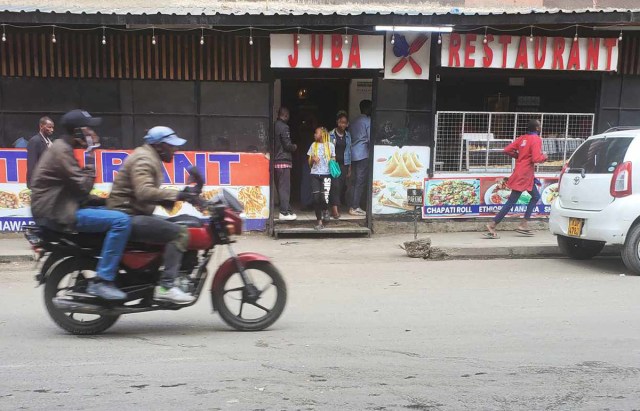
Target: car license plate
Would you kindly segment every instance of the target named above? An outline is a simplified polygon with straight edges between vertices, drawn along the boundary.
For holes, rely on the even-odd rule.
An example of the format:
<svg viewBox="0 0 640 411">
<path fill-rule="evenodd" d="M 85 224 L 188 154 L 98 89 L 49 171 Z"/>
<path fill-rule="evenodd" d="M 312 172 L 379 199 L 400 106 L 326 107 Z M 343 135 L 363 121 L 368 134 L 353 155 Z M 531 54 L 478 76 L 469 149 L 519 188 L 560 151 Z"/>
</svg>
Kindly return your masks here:
<svg viewBox="0 0 640 411">
<path fill-rule="evenodd" d="M 570 218 L 569 220 L 568 233 L 569 236 L 578 237 L 581 235 L 584 222 L 584 219 L 574 218 Z"/>
</svg>

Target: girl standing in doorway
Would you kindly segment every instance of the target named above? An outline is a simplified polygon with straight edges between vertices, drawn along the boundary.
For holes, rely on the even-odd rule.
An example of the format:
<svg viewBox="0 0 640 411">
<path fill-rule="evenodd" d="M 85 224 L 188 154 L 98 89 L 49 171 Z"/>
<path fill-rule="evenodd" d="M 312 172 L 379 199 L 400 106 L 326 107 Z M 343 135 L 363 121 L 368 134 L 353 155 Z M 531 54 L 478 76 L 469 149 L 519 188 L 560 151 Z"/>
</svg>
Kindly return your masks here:
<svg viewBox="0 0 640 411">
<path fill-rule="evenodd" d="M 317 224 L 314 228 L 318 230 L 324 229 L 324 223 L 328 221 L 329 217 L 327 209 L 327 205 L 326 192 L 329 188 L 331 184 L 331 179 L 329 165 L 329 161 L 335 158 L 335 147 L 329 140 L 329 134 L 325 127 L 320 127 L 315 130 L 314 138 L 314 142 L 310 147 L 307 154 L 310 167 L 311 185 Z"/>
<path fill-rule="evenodd" d="M 341 174 L 338 178 L 332 178 L 329 199 L 332 216 L 335 220 L 340 218 L 339 207 L 346 188 L 346 183 L 350 177 L 351 173 L 351 136 L 347 129 L 349 124 L 348 119 L 348 114 L 344 111 L 339 111 L 336 118 L 337 126 L 330 132 L 330 141 L 335 147 L 335 157 L 337 162 L 340 166 Z"/>
</svg>

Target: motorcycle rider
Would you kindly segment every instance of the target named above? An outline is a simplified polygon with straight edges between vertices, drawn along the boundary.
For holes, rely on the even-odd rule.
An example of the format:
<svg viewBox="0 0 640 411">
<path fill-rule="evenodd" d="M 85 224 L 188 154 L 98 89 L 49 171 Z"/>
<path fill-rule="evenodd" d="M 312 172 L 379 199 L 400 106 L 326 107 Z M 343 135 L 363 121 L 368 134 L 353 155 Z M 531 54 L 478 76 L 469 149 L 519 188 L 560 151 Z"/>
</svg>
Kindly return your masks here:
<svg viewBox="0 0 640 411">
<path fill-rule="evenodd" d="M 37 225 L 56 231 L 69 232 L 106 233 L 100 257 L 96 269 L 97 277 L 88 284 L 86 293 L 109 300 L 124 300 L 127 294 L 115 286 L 113 282 L 118 271 L 119 263 L 129 237 L 131 229 L 129 216 L 122 212 L 87 206 L 91 203 L 90 192 L 93 187 L 96 173 L 94 156 L 91 146 L 85 154 L 85 167 L 81 168 L 73 152 L 74 147 L 87 147 L 87 137 L 91 137 L 96 144 L 99 138 L 90 127 L 98 126 L 102 121 L 81 110 L 72 110 L 64 115 L 60 122 L 65 135 L 54 141 L 50 148 L 45 151 L 38 163 L 31 180 L 31 211 Z"/>
<path fill-rule="evenodd" d="M 182 260 L 182 256 L 188 246 L 189 238 L 188 228 L 152 214 L 157 205 L 167 208 L 173 207 L 175 202 L 193 199 L 199 195 L 191 186 L 181 191 L 170 189 L 159 189 L 163 181 L 163 163 L 171 163 L 178 148 L 187 141 L 177 136 L 173 129 L 162 126 L 157 126 L 150 129 L 144 139 L 145 144 L 137 148 L 124 162 L 115 178 L 107 205 L 109 209 L 122 211 L 132 216 L 132 241 L 166 244 L 164 254 L 164 269 L 159 283 L 155 288 L 154 299 L 181 304 L 193 302 L 194 297 L 181 290 L 175 283 Z"/>
</svg>

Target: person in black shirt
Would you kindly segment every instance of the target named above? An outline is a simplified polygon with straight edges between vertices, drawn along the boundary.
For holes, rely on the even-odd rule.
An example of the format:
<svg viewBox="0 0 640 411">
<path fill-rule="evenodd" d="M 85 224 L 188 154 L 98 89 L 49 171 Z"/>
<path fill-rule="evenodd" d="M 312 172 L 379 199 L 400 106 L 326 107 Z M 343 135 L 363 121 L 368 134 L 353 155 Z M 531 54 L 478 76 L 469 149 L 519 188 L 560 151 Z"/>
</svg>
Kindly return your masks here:
<svg viewBox="0 0 640 411">
<path fill-rule="evenodd" d="M 344 110 L 337 113 L 337 126 L 330 132 L 330 142 L 334 144 L 336 155 L 336 160 L 340 166 L 341 170 L 341 175 L 337 178 L 332 178 L 329 199 L 332 216 L 335 220 L 340 218 L 339 207 L 341 204 L 341 199 L 344 195 L 346 190 L 346 183 L 351 175 L 351 136 L 347 128 L 349 124 L 348 119 L 348 115 Z"/>
<path fill-rule="evenodd" d="M 31 184 L 31 180 L 35 170 L 36 165 L 47 148 L 48 148 L 52 145 L 51 137 L 54 131 L 54 124 L 51 118 L 45 116 L 40 119 L 39 124 L 39 133 L 31 137 L 27 145 L 27 185 L 30 189 Z"/>
</svg>

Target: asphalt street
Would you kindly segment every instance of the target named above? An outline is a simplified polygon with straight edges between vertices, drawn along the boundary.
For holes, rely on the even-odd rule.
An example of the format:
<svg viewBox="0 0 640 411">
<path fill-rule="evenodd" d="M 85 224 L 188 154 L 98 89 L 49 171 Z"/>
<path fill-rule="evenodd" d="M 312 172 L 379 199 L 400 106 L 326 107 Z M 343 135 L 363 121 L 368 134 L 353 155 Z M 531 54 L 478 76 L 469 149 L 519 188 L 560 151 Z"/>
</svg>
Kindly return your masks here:
<svg viewBox="0 0 640 411">
<path fill-rule="evenodd" d="M 232 332 L 212 310 L 207 294 L 190 310 L 137 314 L 124 317 L 102 336 L 78 337 L 66 334 L 50 320 L 43 306 L 42 288 L 34 288 L 32 263 L 4 263 L 0 269 L 0 409 L 195 410 L 449 410 L 472 409 L 497 410 L 640 410 L 640 277 L 628 276 L 620 260 L 609 257 L 580 263 L 563 259 L 464 261 L 427 261 L 405 258 L 402 254 L 369 247 L 350 253 L 363 240 L 302 241 L 264 240 L 249 240 L 245 246 L 260 252 L 261 243 L 286 277 L 290 300 L 282 318 L 268 331 L 253 333 Z"/>
</svg>

